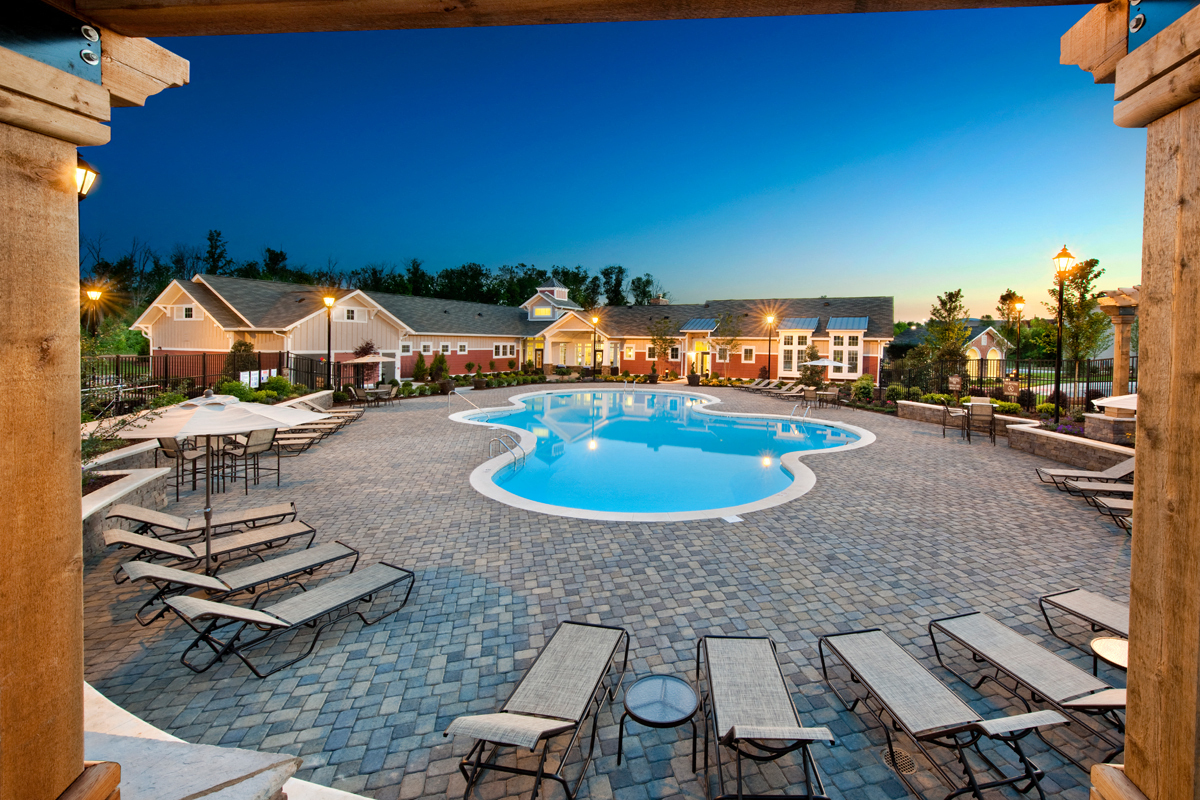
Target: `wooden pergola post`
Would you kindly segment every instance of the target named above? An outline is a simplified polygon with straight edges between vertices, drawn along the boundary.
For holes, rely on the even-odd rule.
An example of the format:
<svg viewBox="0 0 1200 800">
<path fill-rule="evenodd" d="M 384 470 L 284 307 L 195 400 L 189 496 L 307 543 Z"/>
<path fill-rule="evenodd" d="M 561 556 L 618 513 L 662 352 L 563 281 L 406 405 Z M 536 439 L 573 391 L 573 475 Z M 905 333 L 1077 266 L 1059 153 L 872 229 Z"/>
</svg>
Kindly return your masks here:
<svg viewBox="0 0 1200 800">
<path fill-rule="evenodd" d="M 1127 728 L 1124 772 L 1103 765 L 1093 769 L 1094 798 L 1109 800 L 1143 795 L 1151 800 L 1200 800 L 1200 535 L 1200 402 L 1200 354 L 1192 343 L 1195 321 L 1200 318 L 1200 80 L 1200 8 L 1193 9 L 1131 53 L 1125 53 L 1128 6 L 1120 1 L 1096 7 L 1063 38 L 1063 63 L 1074 63 L 1094 73 L 1097 82 L 1115 82 L 1114 120 L 1119 126 L 1148 128 L 1140 314 L 1138 425 L 1131 566 L 1131 605 Z"/>
<path fill-rule="evenodd" d="M 141 105 L 146 95 L 186 81 L 187 63 L 152 44 L 107 33 L 103 86 L 0 47 L 0 339 L 5 345 L 5 368 L 0 371 L 0 390 L 6 407 L 0 417 L 0 506 L 4 511 L 3 545 L 0 549 L 0 800 L 108 797 L 116 774 L 111 764 L 84 776 L 83 697 L 83 628 L 80 439 L 78 200 L 75 178 L 77 146 L 107 143 L 110 105 Z M 147 53 L 159 59 L 157 66 L 145 61 Z"/>
</svg>

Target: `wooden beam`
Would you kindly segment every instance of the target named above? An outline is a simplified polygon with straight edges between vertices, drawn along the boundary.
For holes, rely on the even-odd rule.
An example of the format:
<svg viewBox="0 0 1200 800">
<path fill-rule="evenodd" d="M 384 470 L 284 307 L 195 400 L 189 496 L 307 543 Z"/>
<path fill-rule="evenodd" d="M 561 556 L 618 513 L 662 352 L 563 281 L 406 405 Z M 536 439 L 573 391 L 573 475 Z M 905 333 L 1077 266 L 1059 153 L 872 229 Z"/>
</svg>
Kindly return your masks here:
<svg viewBox="0 0 1200 800">
<path fill-rule="evenodd" d="M 0 122 L 81 146 L 91 146 L 107 144 L 111 137 L 110 128 L 93 118 L 0 87 Z"/>
<path fill-rule="evenodd" d="M 334 3 L 330 0 L 75 0 L 74 14 L 128 36 L 176 36 L 519 25 L 741 17 L 1067 5 L 1074 0 L 342 0 Z"/>
<path fill-rule="evenodd" d="M 1151 123 L 1148 127 L 1140 315 L 1143 358 L 1139 365 L 1138 432 L 1131 561 L 1130 636 L 1125 771 L 1131 781 L 1151 800 L 1196 800 L 1200 794 L 1200 540 L 1195 531 L 1200 504 L 1200 419 L 1195 402 L 1196 374 L 1200 374 L 1200 352 L 1192 345 L 1195 321 L 1200 314 L 1200 242 L 1200 103 L 1192 103 Z"/>
<path fill-rule="evenodd" d="M 102 82 L 111 94 L 113 107 L 144 106 L 147 97 L 165 89 L 186 85 L 190 78 L 190 66 L 188 61 L 146 39 L 126 37 L 114 31 L 102 29 Z"/>
<path fill-rule="evenodd" d="M 1122 61 L 1118 72 L 1114 95 L 1117 101 L 1125 100 L 1138 91 L 1179 68 L 1200 53 L 1200 6 L 1189 11 L 1129 55 Z"/>
<path fill-rule="evenodd" d="M 1090 773 L 1093 790 L 1092 797 L 1098 800 L 1147 800 L 1146 795 L 1139 790 L 1125 775 L 1123 765 L 1101 764 L 1094 764 L 1091 769 Z"/>
<path fill-rule="evenodd" d="M 1159 79 L 1141 89 L 1114 107 L 1114 122 L 1119 126 L 1129 128 L 1144 127 L 1200 98 L 1200 58 L 1193 58 Z M 1118 75 L 1122 72 L 1119 66 Z"/>
<path fill-rule="evenodd" d="M 1128 40 L 1128 0 L 1114 0 L 1096 6 L 1062 36 L 1060 42 L 1060 64 L 1075 65 L 1093 74 L 1095 84 L 1114 83 L 1118 63 L 1127 54 Z"/>
<path fill-rule="evenodd" d="M 121 775 L 120 765 L 114 762 L 85 762 L 84 771 L 57 800 L 108 800 L 112 798 L 119 798 L 119 787 Z"/>
<path fill-rule="evenodd" d="M 110 121 L 109 95 L 101 86 L 8 49 L 0 47 L 0 87 L 8 90 L 102 122 Z"/>
</svg>

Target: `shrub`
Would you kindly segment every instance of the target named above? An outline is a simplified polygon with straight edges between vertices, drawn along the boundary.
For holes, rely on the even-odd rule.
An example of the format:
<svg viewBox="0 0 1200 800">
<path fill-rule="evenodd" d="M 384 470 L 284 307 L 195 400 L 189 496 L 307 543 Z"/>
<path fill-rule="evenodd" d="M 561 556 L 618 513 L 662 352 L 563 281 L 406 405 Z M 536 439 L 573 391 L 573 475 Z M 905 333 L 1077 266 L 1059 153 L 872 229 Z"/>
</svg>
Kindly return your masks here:
<svg viewBox="0 0 1200 800">
<path fill-rule="evenodd" d="M 1035 409 L 1037 413 L 1047 415 L 1054 415 L 1056 407 L 1053 403 L 1047 402 L 1038 404 Z"/>
<path fill-rule="evenodd" d="M 252 393 L 247 385 L 235 380 L 227 380 L 218 384 L 214 393 L 234 396 L 239 400 L 243 402 L 250 402 Z"/>
<path fill-rule="evenodd" d="M 1105 393 L 1097 389 L 1088 389 L 1086 396 L 1086 410 L 1089 412 L 1094 412 L 1098 410 L 1093 401 L 1106 397 Z"/>
<path fill-rule="evenodd" d="M 922 397 L 922 392 L 920 387 L 914 386 L 907 389 L 907 399 L 911 401 L 921 401 Z"/>
<path fill-rule="evenodd" d="M 570 374 L 569 368 L 562 366 L 557 366 L 555 369 L 555 374 L 559 376 L 565 376 Z"/>
<path fill-rule="evenodd" d="M 1001 401 L 995 404 L 997 413 L 1004 414 L 1019 414 L 1021 410 L 1021 406 L 1018 403 Z"/>
<path fill-rule="evenodd" d="M 1034 407 L 1036 403 L 1036 397 L 1034 393 L 1031 389 L 1023 389 L 1018 393 L 1017 400 L 1018 405 L 1025 409 L 1029 409 Z"/>
<path fill-rule="evenodd" d="M 247 341 L 234 341 L 225 360 L 224 371 L 225 377 L 236 381 L 242 372 L 252 371 L 258 369 L 259 363 L 258 356 L 255 352 L 252 344 Z"/>
<path fill-rule="evenodd" d="M 1061 391 L 1054 390 L 1049 393 L 1043 402 L 1043 404 L 1052 404 L 1056 403 L 1065 409 L 1067 407 L 1069 400 Z"/>
<path fill-rule="evenodd" d="M 388 384 L 395 387 L 399 387 L 401 385 L 399 380 L 394 377 L 388 381 Z"/>
<path fill-rule="evenodd" d="M 169 392 L 158 395 L 149 404 L 149 408 L 155 409 L 184 402 L 187 398 L 184 394 Z M 92 420 L 84 420 L 85 422 Z"/>
<path fill-rule="evenodd" d="M 932 394 L 921 395 L 920 402 L 933 405 L 952 404 L 956 402 L 952 395 L 932 393 Z"/>
<path fill-rule="evenodd" d="M 415 362 L 413 372 L 413 379 L 417 381 L 425 381 L 429 376 L 429 370 L 422 353 L 418 353 Z"/>
<path fill-rule="evenodd" d="M 272 376 L 260 385 L 260 389 L 273 391 L 280 395 L 289 395 L 292 391 L 292 386 L 286 377 L 279 375 Z"/>
<path fill-rule="evenodd" d="M 631 374 L 629 370 L 628 371 L 627 369 L 622 371 L 621 376 L 626 379 L 630 378 Z"/>
<path fill-rule="evenodd" d="M 987 394 L 983 387 L 979 386 L 972 386 L 968 388 L 967 395 L 974 397 L 983 397 L 987 396 Z"/>
<path fill-rule="evenodd" d="M 885 399 L 894 402 L 905 398 L 905 389 L 900 383 L 892 383 L 887 388 L 885 394 Z"/>
<path fill-rule="evenodd" d="M 334 391 L 332 397 L 334 402 L 346 402 L 349 400 L 349 396 L 346 393 L 338 391 Z"/>
<path fill-rule="evenodd" d="M 769 371 L 767 366 L 762 366 L 759 370 L 758 375 L 759 379 L 769 379 Z"/>
<path fill-rule="evenodd" d="M 532 359 L 527 359 L 523 366 L 524 371 L 532 375 L 537 369 Z"/>
<path fill-rule="evenodd" d="M 474 372 L 475 366 L 474 362 L 467 361 L 465 365 L 465 368 L 468 373 Z"/>
<path fill-rule="evenodd" d="M 851 390 L 852 398 L 861 402 L 867 402 L 872 401 L 874 385 L 874 378 L 869 374 L 864 374 L 854 381 Z"/>
<path fill-rule="evenodd" d="M 516 369 L 517 361 L 510 358 L 507 362 L 508 369 L 511 371 Z"/>
<path fill-rule="evenodd" d="M 996 400 L 1003 401 L 1007 401 L 1007 395 L 1004 394 L 1003 386 L 1001 385 L 992 388 L 987 395 Z"/>
<path fill-rule="evenodd" d="M 495 367 L 495 361 L 493 360 L 489 360 L 488 365 L 488 367 L 489 371 L 494 372 L 496 368 Z"/>
<path fill-rule="evenodd" d="M 421 396 L 430 396 L 433 391 L 433 387 L 429 384 L 423 384 L 420 388 L 420 392 Z"/>
<path fill-rule="evenodd" d="M 267 390 L 259 390 L 251 393 L 251 401 L 258 403 L 265 403 L 279 396 L 275 392 Z"/>
</svg>

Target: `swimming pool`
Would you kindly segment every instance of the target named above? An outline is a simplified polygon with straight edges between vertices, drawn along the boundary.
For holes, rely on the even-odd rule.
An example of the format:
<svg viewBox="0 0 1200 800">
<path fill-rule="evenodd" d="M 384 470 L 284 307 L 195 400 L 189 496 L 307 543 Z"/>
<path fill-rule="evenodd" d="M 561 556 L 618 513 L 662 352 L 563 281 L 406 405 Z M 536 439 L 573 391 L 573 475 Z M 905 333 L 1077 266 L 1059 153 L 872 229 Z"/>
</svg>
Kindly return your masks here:
<svg viewBox="0 0 1200 800">
<path fill-rule="evenodd" d="M 862 446 L 875 438 L 870 433 L 852 426 L 780 417 L 720 414 L 703 408 L 717 398 L 684 392 L 587 389 L 530 393 L 512 398 L 515 407 L 453 415 L 461 421 L 500 426 L 518 431 L 525 457 L 519 460 L 507 455 L 488 461 L 472 474 L 472 484 L 483 493 L 512 505 L 561 515 L 608 519 L 690 519 L 725 516 L 781 503 L 807 491 L 816 479 L 799 460 L 799 454 Z"/>
</svg>

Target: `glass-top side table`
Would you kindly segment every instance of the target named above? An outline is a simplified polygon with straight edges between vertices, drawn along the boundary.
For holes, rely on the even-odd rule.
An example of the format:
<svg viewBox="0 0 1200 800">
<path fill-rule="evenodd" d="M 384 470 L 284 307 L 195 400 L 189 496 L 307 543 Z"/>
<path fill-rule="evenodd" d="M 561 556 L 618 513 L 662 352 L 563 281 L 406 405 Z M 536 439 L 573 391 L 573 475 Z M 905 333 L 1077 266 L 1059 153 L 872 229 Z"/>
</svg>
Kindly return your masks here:
<svg viewBox="0 0 1200 800">
<path fill-rule="evenodd" d="M 666 675 L 651 675 L 632 684 L 625 692 L 624 710 L 619 723 L 620 730 L 618 744 L 617 764 L 621 764 L 626 717 L 630 718 L 643 725 L 654 728 L 675 728 L 690 720 L 692 727 L 692 770 L 696 770 L 696 725 L 694 717 L 698 707 L 697 695 L 689 683 L 677 677 Z"/>
</svg>

